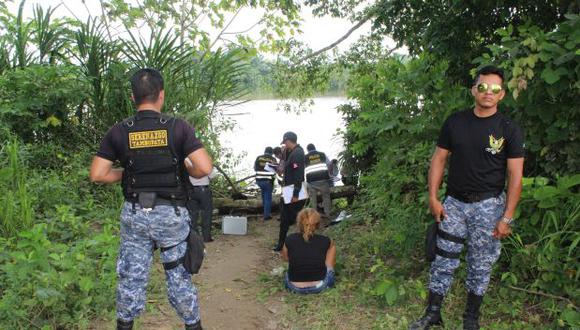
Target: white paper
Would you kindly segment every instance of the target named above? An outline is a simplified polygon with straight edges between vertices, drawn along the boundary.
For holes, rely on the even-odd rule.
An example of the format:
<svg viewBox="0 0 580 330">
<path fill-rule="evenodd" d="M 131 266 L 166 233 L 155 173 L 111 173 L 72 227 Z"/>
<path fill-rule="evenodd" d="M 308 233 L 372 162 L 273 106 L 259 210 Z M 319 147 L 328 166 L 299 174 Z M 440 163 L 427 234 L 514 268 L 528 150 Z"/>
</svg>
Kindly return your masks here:
<svg viewBox="0 0 580 330">
<path fill-rule="evenodd" d="M 282 187 L 282 193 L 283 199 L 285 204 L 289 204 L 291 201 L 293 196 L 294 186 L 295 185 L 288 185 L 290 186 L 286 186 Z M 307 183 L 303 181 L 301 189 L 298 196 L 298 200 L 303 200 L 309 198 L 307 191 L 306 184 Z"/>
<path fill-rule="evenodd" d="M 266 163 L 265 168 L 264 166 L 265 171 L 273 173 L 277 172 L 276 171 L 276 167 L 278 166 L 270 163 Z"/>
</svg>

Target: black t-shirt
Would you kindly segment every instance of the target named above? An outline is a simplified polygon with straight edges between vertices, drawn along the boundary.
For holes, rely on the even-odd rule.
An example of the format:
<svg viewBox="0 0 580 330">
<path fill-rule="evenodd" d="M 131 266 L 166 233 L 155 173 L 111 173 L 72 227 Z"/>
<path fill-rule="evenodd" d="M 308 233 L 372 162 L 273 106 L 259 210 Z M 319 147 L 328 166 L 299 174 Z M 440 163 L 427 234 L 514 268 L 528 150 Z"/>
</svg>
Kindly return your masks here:
<svg viewBox="0 0 580 330">
<path fill-rule="evenodd" d="M 96 154 L 99 157 L 112 161 L 120 160 L 121 164 L 124 164 L 126 156 L 127 131 L 123 127 L 123 123 L 119 122 L 109 129 L 102 141 L 99 149 Z M 175 119 L 174 132 L 174 143 L 176 151 L 180 157 L 184 158 L 191 153 L 203 147 L 202 143 L 196 138 L 194 129 L 181 119 Z M 143 110 L 138 113 L 139 116 L 159 116 L 156 112 L 148 110 Z"/>
<path fill-rule="evenodd" d="M 325 266 L 326 255 L 331 243 L 330 239 L 326 236 L 315 234 L 310 238 L 308 242 L 304 241 L 303 237 L 301 233 L 295 233 L 288 236 L 284 242 L 288 251 L 289 263 L 289 268 L 288 272 L 290 281 L 297 282 L 306 282 L 323 280 L 326 275 L 326 264 Z"/>
<path fill-rule="evenodd" d="M 502 191 L 505 186 L 507 163 L 507 158 L 524 158 L 524 147 L 522 130 L 517 124 L 499 112 L 489 117 L 483 118 L 477 117 L 471 109 L 452 114 L 444 123 L 436 146 L 451 151 L 449 170 L 447 182 L 449 192 L 461 193 L 486 192 Z"/>
</svg>

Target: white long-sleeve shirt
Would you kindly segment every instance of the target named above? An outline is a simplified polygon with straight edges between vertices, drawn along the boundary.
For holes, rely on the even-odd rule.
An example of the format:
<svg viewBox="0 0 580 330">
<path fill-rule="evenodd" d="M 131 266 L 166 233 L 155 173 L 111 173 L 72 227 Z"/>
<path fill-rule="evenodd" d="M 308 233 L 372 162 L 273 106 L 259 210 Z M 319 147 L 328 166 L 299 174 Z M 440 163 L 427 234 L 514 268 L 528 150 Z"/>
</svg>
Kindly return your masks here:
<svg viewBox="0 0 580 330">
<path fill-rule="evenodd" d="M 209 185 L 211 179 L 218 175 L 218 171 L 214 167 L 209 175 L 199 178 L 195 178 L 191 176 L 189 176 L 190 183 L 194 186 L 205 186 Z"/>
</svg>

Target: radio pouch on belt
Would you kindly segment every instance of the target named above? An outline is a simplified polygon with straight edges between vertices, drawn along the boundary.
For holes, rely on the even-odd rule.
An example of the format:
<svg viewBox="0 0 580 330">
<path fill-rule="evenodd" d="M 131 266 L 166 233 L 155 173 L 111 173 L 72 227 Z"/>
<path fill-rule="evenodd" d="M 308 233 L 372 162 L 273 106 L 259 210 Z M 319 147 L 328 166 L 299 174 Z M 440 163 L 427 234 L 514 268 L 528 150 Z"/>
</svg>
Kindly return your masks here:
<svg viewBox="0 0 580 330">
<path fill-rule="evenodd" d="M 437 222 L 433 222 L 427 229 L 426 233 L 425 242 L 425 252 L 427 261 L 431 262 L 435 260 L 436 253 L 437 247 L 437 240 L 438 224 Z"/>
<path fill-rule="evenodd" d="M 155 203 L 157 195 L 155 192 L 140 192 L 138 196 L 138 202 L 141 207 L 145 209 L 152 209 L 155 207 Z"/>
</svg>

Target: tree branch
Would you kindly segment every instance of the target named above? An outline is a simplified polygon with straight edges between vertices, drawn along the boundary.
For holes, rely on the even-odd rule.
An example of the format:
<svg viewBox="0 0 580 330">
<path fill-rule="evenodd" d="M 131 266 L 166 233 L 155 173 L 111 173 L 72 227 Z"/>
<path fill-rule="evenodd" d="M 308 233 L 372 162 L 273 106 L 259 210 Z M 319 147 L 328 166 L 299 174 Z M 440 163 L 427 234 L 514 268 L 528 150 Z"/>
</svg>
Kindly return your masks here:
<svg viewBox="0 0 580 330">
<path fill-rule="evenodd" d="M 209 47 L 209 51 L 214 46 L 224 33 L 226 31 L 236 18 L 237 16 L 240 12 L 242 8 L 241 6 L 234 14 L 230 20 L 224 27 L 217 36 L 214 41 Z"/>
<path fill-rule="evenodd" d="M 234 34 L 241 34 L 249 32 L 251 30 L 264 21 L 264 19 L 263 18 L 251 26 L 247 29 L 242 31 L 232 32 L 226 32 L 222 33 L 223 35 Z"/>
<path fill-rule="evenodd" d="M 369 13 L 360 21 L 349 30 L 340 38 L 331 44 L 302 58 L 297 61 L 296 64 L 306 61 L 323 53 L 335 47 L 348 38 L 352 33 L 358 29 L 363 25 L 371 18 L 372 14 Z"/>
<path fill-rule="evenodd" d="M 527 293 L 541 296 L 564 301 L 570 304 L 574 309 L 578 311 L 579 310 L 577 306 L 569 299 L 565 297 L 550 294 L 542 292 L 529 290 L 527 289 L 517 287 L 510 285 L 507 286 L 507 287 L 514 290 L 521 291 Z"/>
<path fill-rule="evenodd" d="M 216 170 L 221 173 L 229 184 L 232 189 L 234 194 L 239 195 L 240 193 L 239 189 L 238 189 L 237 185 L 227 174 L 219 165 L 214 163 L 213 165 Z"/>
</svg>

